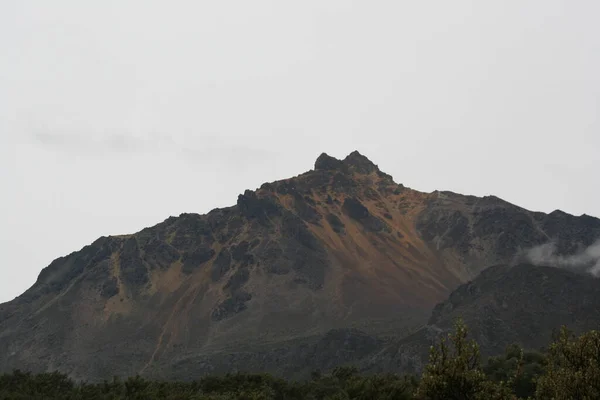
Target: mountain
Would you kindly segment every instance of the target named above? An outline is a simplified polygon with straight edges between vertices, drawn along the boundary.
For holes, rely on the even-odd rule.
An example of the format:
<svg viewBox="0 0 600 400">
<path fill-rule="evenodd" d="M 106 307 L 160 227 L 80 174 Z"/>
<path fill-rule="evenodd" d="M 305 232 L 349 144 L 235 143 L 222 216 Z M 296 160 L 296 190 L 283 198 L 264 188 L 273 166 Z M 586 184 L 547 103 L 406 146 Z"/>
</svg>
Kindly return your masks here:
<svg viewBox="0 0 600 400">
<path fill-rule="evenodd" d="M 542 344 L 550 343 L 552 334 L 563 324 L 578 333 L 598 328 L 600 324 L 600 280 L 587 275 L 557 268 L 519 264 L 514 266 L 496 266 L 486 269 L 472 282 L 462 285 L 445 301 L 435 307 L 429 321 L 429 325 L 445 328 L 450 327 L 453 320 L 460 316 L 468 323 L 474 339 L 480 343 L 485 354 L 490 355 L 502 352 L 508 344 L 518 343 L 527 348 L 538 348 Z"/>
<path fill-rule="evenodd" d="M 563 324 L 577 335 L 600 327 L 600 279 L 583 273 L 552 267 L 517 264 L 513 265 L 496 265 L 485 270 L 474 280 L 464 284 L 451 293 L 449 298 L 435 307 L 427 325 L 406 337 L 381 346 L 376 353 L 370 354 L 362 360 L 364 369 L 376 371 L 387 370 L 409 372 L 418 372 L 427 361 L 428 349 L 443 335 L 451 330 L 457 318 L 462 318 L 469 329 L 471 338 L 478 342 L 482 356 L 491 356 L 503 353 L 507 346 L 516 343 L 526 349 L 539 350 L 548 345 Z"/>
<path fill-rule="evenodd" d="M 527 211 L 493 196 L 480 198 L 439 191 L 424 193 L 400 185 L 364 156 L 355 151 L 341 161 L 322 153 L 311 171 L 289 179 L 267 184 L 239 196 L 235 206 L 214 210 L 205 215 L 183 214 L 131 235 L 103 237 L 79 251 L 56 260 L 42 270 L 35 284 L 15 300 L 0 305 L 0 370 L 18 368 L 35 371 L 58 370 L 76 379 L 97 379 L 138 374 L 150 376 L 192 378 L 200 374 L 241 369 L 263 370 L 291 376 L 356 360 L 364 361 L 389 348 L 389 342 L 416 334 L 426 325 L 432 309 L 462 284 L 471 281 L 490 265 L 511 264 L 523 250 L 554 240 L 562 255 L 590 245 L 600 234 L 600 220 L 587 216 L 576 217 L 558 211 L 548 214 Z"/>
</svg>

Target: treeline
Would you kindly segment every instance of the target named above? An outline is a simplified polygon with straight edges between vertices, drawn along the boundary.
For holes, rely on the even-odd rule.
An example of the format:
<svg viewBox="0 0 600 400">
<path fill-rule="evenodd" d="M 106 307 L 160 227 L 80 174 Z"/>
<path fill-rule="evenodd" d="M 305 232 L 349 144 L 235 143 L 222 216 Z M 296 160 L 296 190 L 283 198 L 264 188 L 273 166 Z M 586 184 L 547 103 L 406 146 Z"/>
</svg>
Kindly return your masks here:
<svg viewBox="0 0 600 400">
<path fill-rule="evenodd" d="M 194 382 L 167 382 L 146 380 L 140 377 L 132 377 L 126 380 L 115 379 L 98 384 L 76 383 L 61 373 L 30 374 L 18 371 L 0 376 L 0 399 L 96 399 L 100 400 L 117 399 L 145 400 L 160 399 L 185 399 L 206 400 L 245 399 L 249 400 L 268 399 L 292 400 L 309 399 L 368 399 L 397 400 L 408 399 L 455 400 L 572 399 L 600 399 L 600 331 L 590 331 L 576 338 L 564 328 L 545 353 L 525 352 L 516 345 L 509 346 L 502 356 L 489 358 L 485 364 L 481 364 L 478 345 L 467 337 L 467 328 L 459 320 L 454 331 L 431 348 L 429 363 L 420 377 L 393 375 L 362 375 L 354 367 L 340 367 L 327 374 L 313 373 L 310 380 L 303 382 L 288 381 L 265 374 L 235 374 L 204 377 Z"/>
</svg>

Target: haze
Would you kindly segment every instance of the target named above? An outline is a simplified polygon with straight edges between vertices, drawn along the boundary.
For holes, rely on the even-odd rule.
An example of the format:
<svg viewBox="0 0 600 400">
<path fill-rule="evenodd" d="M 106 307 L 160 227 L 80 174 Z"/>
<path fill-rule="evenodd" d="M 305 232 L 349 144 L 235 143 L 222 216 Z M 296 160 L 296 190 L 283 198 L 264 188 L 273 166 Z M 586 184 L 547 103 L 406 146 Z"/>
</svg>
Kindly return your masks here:
<svg viewBox="0 0 600 400">
<path fill-rule="evenodd" d="M 310 170 L 321 151 L 341 158 L 356 148 L 405 185 L 425 192 L 439 189 L 478 195 L 494 194 L 528 209 L 600 216 L 600 190 L 597 176 L 600 166 L 600 140 L 598 114 L 600 103 L 600 3 L 596 1 L 441 1 L 419 2 L 381 1 L 185 1 L 14 1 L 0 2 L 0 214 L 0 301 L 10 300 L 33 284 L 40 270 L 57 257 L 73 252 L 103 235 L 131 233 L 183 212 L 207 213 L 212 208 L 233 205 L 239 192 Z"/>
</svg>

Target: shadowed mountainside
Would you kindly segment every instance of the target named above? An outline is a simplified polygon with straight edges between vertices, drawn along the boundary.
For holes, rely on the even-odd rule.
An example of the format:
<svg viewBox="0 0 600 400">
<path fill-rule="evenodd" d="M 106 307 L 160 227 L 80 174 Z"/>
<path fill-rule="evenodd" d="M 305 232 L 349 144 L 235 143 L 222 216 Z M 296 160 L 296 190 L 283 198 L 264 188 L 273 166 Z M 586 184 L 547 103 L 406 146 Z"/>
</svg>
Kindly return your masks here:
<svg viewBox="0 0 600 400">
<path fill-rule="evenodd" d="M 53 261 L 24 294 L 0 306 L 0 370 L 18 368 L 35 371 L 58 370 L 78 379 L 100 379 L 116 375 L 182 376 L 252 367 L 254 371 L 271 369 L 269 362 L 281 373 L 289 375 L 363 358 L 383 347 L 381 338 L 404 337 L 426 323 L 432 308 L 461 284 L 472 279 L 487 266 L 511 262 L 520 251 L 555 239 L 562 253 L 591 244 L 600 234 L 600 220 L 587 216 L 576 217 L 557 211 L 550 214 L 530 212 L 492 196 L 481 198 L 446 192 L 424 193 L 401 186 L 360 153 L 354 152 L 341 161 L 322 153 L 313 170 L 293 178 L 268 184 L 239 196 L 235 206 L 211 211 L 207 215 L 183 214 L 131 235 L 103 237 L 79 251 Z"/>
<path fill-rule="evenodd" d="M 435 307 L 427 325 L 407 337 L 382 345 L 380 351 L 363 359 L 363 368 L 372 371 L 391 371 L 417 372 L 426 364 L 429 347 L 444 334 L 450 332 L 456 319 L 461 317 L 469 329 L 470 337 L 476 340 L 484 357 L 503 353 L 508 345 L 517 344 L 526 349 L 539 350 L 551 343 L 554 336 L 563 324 L 577 334 L 596 329 L 600 326 L 600 279 L 582 273 L 551 267 L 518 264 L 513 266 L 507 265 L 497 265 L 484 270 L 475 280 L 464 284 L 451 293 L 448 299 Z"/>
</svg>

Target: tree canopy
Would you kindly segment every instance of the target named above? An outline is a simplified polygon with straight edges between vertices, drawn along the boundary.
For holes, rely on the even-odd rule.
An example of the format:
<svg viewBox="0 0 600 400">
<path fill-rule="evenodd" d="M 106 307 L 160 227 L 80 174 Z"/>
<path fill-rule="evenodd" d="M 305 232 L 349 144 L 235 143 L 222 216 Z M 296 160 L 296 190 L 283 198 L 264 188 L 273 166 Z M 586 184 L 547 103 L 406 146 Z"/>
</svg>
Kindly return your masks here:
<svg viewBox="0 0 600 400">
<path fill-rule="evenodd" d="M 429 362 L 420 377 L 391 374 L 363 374 L 351 366 L 339 367 L 327 373 L 315 371 L 308 380 L 302 382 L 290 381 L 267 374 L 253 374 L 243 373 L 201 377 L 197 380 L 188 382 L 150 380 L 137 376 L 121 380 L 117 378 L 100 383 L 75 382 L 63 374 L 56 372 L 34 374 L 17 370 L 0 375 L 0 399 L 19 400 L 23 399 L 100 400 L 149 400 L 156 399 L 179 400 L 221 400 L 228 399 L 251 400 L 273 399 L 280 400 L 325 400 L 366 399 L 397 400 L 411 399 L 434 400 L 469 400 L 548 399 L 562 400 L 573 399 L 591 400 L 600 398 L 600 331 L 591 331 L 577 337 L 564 328 L 545 352 L 524 351 L 517 345 L 508 346 L 504 354 L 489 358 L 486 364 L 482 364 L 477 343 L 468 339 L 468 328 L 459 319 L 453 331 L 431 347 Z"/>
</svg>

